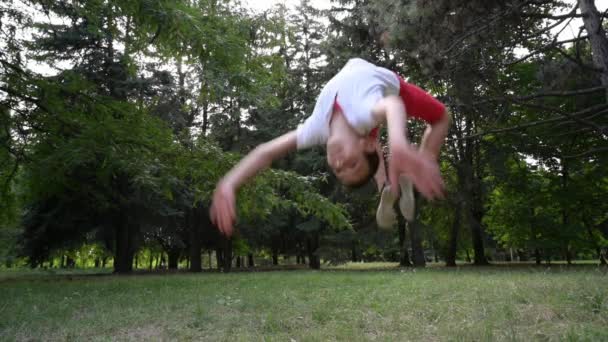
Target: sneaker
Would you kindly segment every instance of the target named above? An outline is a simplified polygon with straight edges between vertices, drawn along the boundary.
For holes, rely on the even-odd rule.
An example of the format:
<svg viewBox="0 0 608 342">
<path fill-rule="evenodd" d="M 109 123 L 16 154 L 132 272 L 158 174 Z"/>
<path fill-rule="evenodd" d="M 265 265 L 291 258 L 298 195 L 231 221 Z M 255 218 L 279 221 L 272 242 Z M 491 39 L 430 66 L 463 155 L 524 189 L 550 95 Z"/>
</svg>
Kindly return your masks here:
<svg viewBox="0 0 608 342">
<path fill-rule="evenodd" d="M 399 183 L 401 191 L 401 197 L 400 195 L 399 205 L 401 212 L 406 220 L 410 222 L 415 220 L 415 199 L 414 195 L 412 182 L 405 176 L 401 175 L 399 178 Z"/>
<path fill-rule="evenodd" d="M 385 185 L 381 192 L 381 197 L 379 205 L 376 214 L 376 218 L 378 226 L 383 229 L 389 229 L 393 227 L 397 224 L 397 216 L 394 209 L 394 204 L 396 199 L 390 190 L 390 185 Z"/>
</svg>

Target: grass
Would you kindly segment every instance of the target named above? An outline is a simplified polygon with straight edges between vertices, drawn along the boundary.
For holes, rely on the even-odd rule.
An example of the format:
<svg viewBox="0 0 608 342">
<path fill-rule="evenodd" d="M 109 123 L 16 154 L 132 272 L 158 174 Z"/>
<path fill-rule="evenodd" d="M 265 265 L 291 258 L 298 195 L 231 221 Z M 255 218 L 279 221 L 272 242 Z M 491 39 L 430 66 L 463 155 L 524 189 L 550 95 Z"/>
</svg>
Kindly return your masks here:
<svg viewBox="0 0 608 342">
<path fill-rule="evenodd" d="M 159 274 L 128 276 L 77 274 L 72 275 L 14 272 L 0 279 L 0 340 L 87 340 L 106 341 L 110 340 L 309 341 L 344 340 L 418 341 L 451 340 L 457 341 L 490 340 L 525 341 L 532 340 L 551 341 L 555 340 L 590 341 L 608 340 L 608 276 L 606 270 L 592 266 L 539 268 L 526 266 L 514 268 L 502 267 L 448 269 L 436 267 L 401 270 L 380 263 L 371 270 L 353 270 L 357 265 L 321 271 L 262 272 L 248 273 Z"/>
</svg>

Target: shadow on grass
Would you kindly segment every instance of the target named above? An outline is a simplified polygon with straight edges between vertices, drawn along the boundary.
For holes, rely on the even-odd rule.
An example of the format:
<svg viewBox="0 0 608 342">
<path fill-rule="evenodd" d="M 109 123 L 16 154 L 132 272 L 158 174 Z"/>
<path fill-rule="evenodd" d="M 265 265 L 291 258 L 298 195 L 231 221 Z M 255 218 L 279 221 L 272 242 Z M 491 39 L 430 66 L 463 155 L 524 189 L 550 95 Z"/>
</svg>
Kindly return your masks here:
<svg viewBox="0 0 608 342">
<path fill-rule="evenodd" d="M 248 268 L 233 268 L 228 272 L 216 269 L 204 269 L 199 272 L 192 272 L 186 269 L 171 270 L 165 269 L 150 270 L 140 269 L 127 273 L 115 273 L 110 269 L 50 269 L 44 270 L 40 269 L 5 270 L 0 270 L 0 284 L 18 281 L 58 281 L 65 280 L 69 281 L 100 278 L 98 279 L 117 277 L 152 276 L 169 276 L 179 274 L 185 275 L 188 274 L 210 274 L 233 273 L 281 272 L 288 271 L 302 271 L 311 270 L 305 265 L 282 265 L 278 266 L 267 266 Z"/>
<path fill-rule="evenodd" d="M 414 272 L 418 271 L 431 272 L 471 272 L 475 273 L 521 271 L 550 273 L 557 272 L 582 270 L 587 271 L 595 269 L 608 273 L 608 267 L 604 265 L 585 263 L 564 264 L 560 263 L 538 265 L 534 263 L 522 262 L 509 263 L 505 262 L 499 262 L 481 266 L 467 263 L 460 263 L 455 267 L 447 267 L 442 263 L 430 263 L 425 267 L 403 267 L 396 263 L 373 263 L 368 265 L 361 263 L 332 266 L 327 264 L 319 270 L 310 269 L 307 265 L 293 265 L 261 266 L 250 268 L 232 268 L 229 273 L 214 269 L 205 269 L 200 272 L 191 272 L 186 269 L 172 270 L 137 270 L 124 274 L 113 273 L 111 269 L 38 270 L 0 271 L 0 284 L 18 281 L 41 281 L 45 282 L 58 281 L 69 281 L 99 279 L 119 277 L 162 276 L 193 274 L 248 273 L 303 271 L 335 273 L 350 272 L 362 273 L 385 272 Z"/>
</svg>

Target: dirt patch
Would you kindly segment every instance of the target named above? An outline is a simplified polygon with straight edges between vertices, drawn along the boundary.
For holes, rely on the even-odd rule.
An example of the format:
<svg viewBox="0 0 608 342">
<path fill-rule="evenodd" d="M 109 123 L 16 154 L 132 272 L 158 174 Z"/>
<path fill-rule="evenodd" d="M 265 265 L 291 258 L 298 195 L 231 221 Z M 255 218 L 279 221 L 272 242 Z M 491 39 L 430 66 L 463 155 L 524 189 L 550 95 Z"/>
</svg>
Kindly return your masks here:
<svg viewBox="0 0 608 342">
<path fill-rule="evenodd" d="M 545 305 L 539 304 L 525 304 L 518 306 L 518 311 L 522 321 L 531 324 L 537 324 L 543 322 L 551 322 L 559 320 L 562 317 L 551 308 Z"/>
<path fill-rule="evenodd" d="M 154 341 L 167 340 L 163 337 L 165 331 L 164 327 L 158 324 L 150 324 L 143 326 L 130 328 L 121 330 L 117 335 L 119 340 L 136 341 Z"/>
</svg>

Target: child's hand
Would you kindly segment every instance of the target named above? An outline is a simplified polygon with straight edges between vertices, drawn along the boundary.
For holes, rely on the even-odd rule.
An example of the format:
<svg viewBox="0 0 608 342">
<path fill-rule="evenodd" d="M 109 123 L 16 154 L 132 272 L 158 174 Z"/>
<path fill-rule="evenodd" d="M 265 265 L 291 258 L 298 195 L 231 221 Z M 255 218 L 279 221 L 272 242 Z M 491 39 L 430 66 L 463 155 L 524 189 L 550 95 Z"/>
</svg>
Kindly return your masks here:
<svg viewBox="0 0 608 342">
<path fill-rule="evenodd" d="M 389 180 L 391 184 L 398 184 L 399 180 L 399 175 L 404 174 L 410 179 L 420 193 L 429 200 L 444 197 L 444 182 L 441 176 L 439 166 L 435 159 L 427 154 L 416 150 L 405 141 L 399 141 L 395 143 L 391 143 L 390 149 L 391 155 L 389 166 Z M 393 186 L 391 191 L 398 191 L 399 186 Z"/>
<path fill-rule="evenodd" d="M 233 226 L 236 219 L 235 204 L 235 191 L 233 186 L 223 180 L 218 183 L 214 193 L 210 213 L 211 220 L 225 236 L 230 237 L 233 232 Z"/>
</svg>

